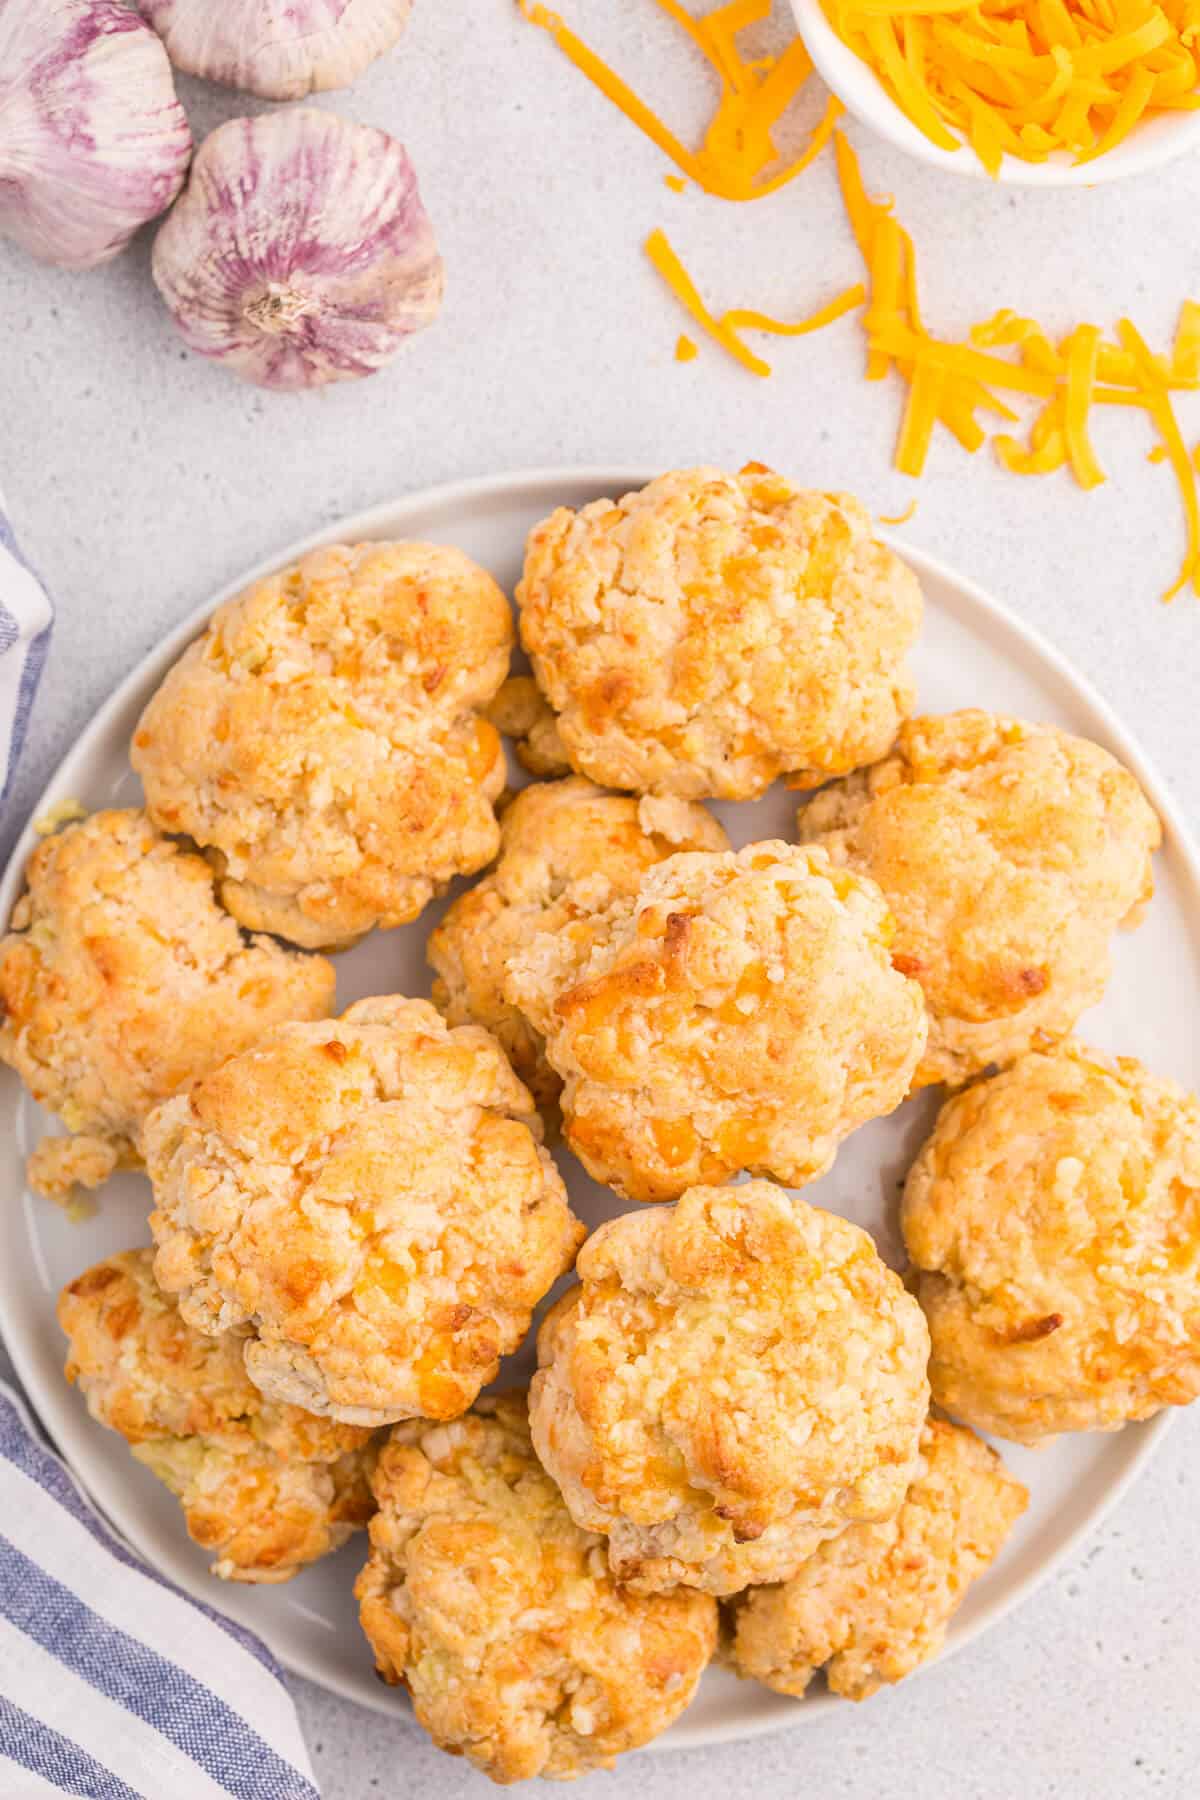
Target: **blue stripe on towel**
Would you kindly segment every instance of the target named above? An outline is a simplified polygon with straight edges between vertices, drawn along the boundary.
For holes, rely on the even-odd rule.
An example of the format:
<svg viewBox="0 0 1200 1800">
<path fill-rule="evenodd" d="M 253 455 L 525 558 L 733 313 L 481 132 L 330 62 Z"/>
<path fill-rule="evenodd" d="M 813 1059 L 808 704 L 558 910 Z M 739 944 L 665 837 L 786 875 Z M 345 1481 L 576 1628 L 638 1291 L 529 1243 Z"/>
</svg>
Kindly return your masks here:
<svg viewBox="0 0 1200 1800">
<path fill-rule="evenodd" d="M 214 1785 L 239 1800 L 319 1800 L 281 1674 L 266 1649 L 251 1633 L 191 1599 L 143 1564 L 103 1525 L 58 1459 L 44 1446 L 18 1397 L 0 1384 L 0 1489 L 21 1505 L 37 1517 L 38 1531 L 23 1540 L 28 1550 L 0 1534 L 0 1622 L 16 1656 L 23 1640 L 30 1656 L 50 1656 L 76 1684 L 82 1716 L 89 1687 L 105 1729 L 97 1736 L 95 1719 L 83 1733 L 84 1745 L 71 1741 L 71 1714 L 39 1718 L 35 1689 L 18 1689 L 31 1714 L 10 1700 L 0 1715 L 0 1800 L 7 1800 L 16 1764 L 65 1793 L 104 1800 L 182 1800 L 199 1784 L 207 1794 Z M 198 1634 L 214 1624 L 227 1639 L 228 1673 L 213 1686 L 187 1669 L 189 1632 L 161 1636 L 161 1602 L 153 1600 L 159 1631 L 138 1636 L 142 1583 L 161 1589 L 195 1617 Z M 65 1514 L 84 1527 L 96 1545 L 69 1563 L 80 1572 L 58 1579 L 68 1562 L 55 1559 L 55 1574 L 36 1560 L 38 1541 L 57 1542 Z M 148 1730 L 175 1771 L 170 1792 L 142 1793 L 134 1768 L 141 1768 Z M 105 1560 L 111 1595 L 124 1589 L 117 1613 L 87 1604 L 98 1553 Z M 242 1713 L 237 1682 L 241 1672 L 249 1708 L 266 1705 L 268 1740 Z M 118 1775 L 95 1759 L 92 1748 L 115 1765 Z M 238 1657 L 248 1651 L 256 1663 L 238 1668 Z M 14 1800 L 24 1791 L 18 1781 L 12 1790 Z"/>
<path fill-rule="evenodd" d="M 8 755 L 3 784 L 0 788 L 0 809 L 6 804 L 15 777 L 17 765 L 24 746 L 34 702 L 50 647 L 51 626 L 47 625 L 28 647 L 21 674 L 17 702 L 11 726 Z"/>
<path fill-rule="evenodd" d="M 144 1579 L 174 1593 L 174 1585 L 142 1562 L 106 1527 L 84 1498 L 59 1460 L 32 1438 L 8 1396 L 0 1391 L 0 1455 L 41 1486 L 117 1559 Z M 277 1662 L 259 1639 L 230 1618 L 191 1598 L 188 1602 L 241 1646 L 282 1683 L 284 1678 Z"/>
<path fill-rule="evenodd" d="M 10 717 L 0 719 L 0 755 L 3 759 L 3 780 L 0 784 L 0 809 L 7 800 L 27 733 L 30 716 L 49 650 L 53 620 L 53 609 L 39 575 L 21 551 L 3 510 L 0 506 L 0 654 L 22 657 L 16 697 Z M 43 628 L 22 647 L 20 640 L 24 633 L 22 622 L 4 602 L 4 563 L 9 560 L 41 589 L 49 616 Z M 23 580 L 21 585 L 27 589 L 28 583 Z"/>
<path fill-rule="evenodd" d="M 157 1730 L 239 1800 L 308 1800 L 314 1791 L 291 1766 L 283 1762 L 245 1720 L 241 1719 L 215 1694 L 174 1663 L 92 1612 L 79 1598 L 0 1535 L 0 1564 L 6 1577 L 0 1585 L 0 1612 L 22 1633 L 110 1699 Z"/>
<path fill-rule="evenodd" d="M 143 1800 L 115 1775 L 75 1744 L 33 1716 L 0 1696 L 0 1754 L 80 1800 Z"/>
<path fill-rule="evenodd" d="M 0 546 L 8 550 L 16 562 L 31 575 L 40 580 L 32 566 L 19 547 L 9 522 L 3 511 L 0 509 Z"/>
</svg>

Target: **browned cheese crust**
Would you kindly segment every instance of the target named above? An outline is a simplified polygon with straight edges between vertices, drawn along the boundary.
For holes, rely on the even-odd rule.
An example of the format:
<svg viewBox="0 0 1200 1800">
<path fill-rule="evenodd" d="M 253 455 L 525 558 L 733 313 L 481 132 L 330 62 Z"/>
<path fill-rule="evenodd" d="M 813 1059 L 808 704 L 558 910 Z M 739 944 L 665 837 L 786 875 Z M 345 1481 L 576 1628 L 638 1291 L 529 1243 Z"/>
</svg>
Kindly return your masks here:
<svg viewBox="0 0 1200 1800">
<path fill-rule="evenodd" d="M 40 1191 L 58 1197 L 75 1184 L 98 1187 L 119 1164 L 137 1159 L 141 1127 L 148 1112 L 282 1020 L 323 1018 L 333 1006 L 335 977 L 327 959 L 292 952 L 263 936 L 248 940 L 215 899 L 213 871 L 204 858 L 161 835 L 140 810 L 102 811 L 47 838 L 29 859 L 27 886 L 0 947 L 0 1057 L 17 1071 L 37 1102 L 62 1117 L 73 1137 L 45 1140 L 30 1159 L 30 1180 Z"/>
<path fill-rule="evenodd" d="M 857 1701 L 870 1697 L 882 1684 L 898 1682 L 941 1651 L 947 1626 L 972 1582 L 987 1570 L 1029 1502 L 1026 1488 L 1006 1472 L 996 1453 L 966 1429 L 931 1418 L 922 1435 L 919 1468 L 899 1512 L 888 1521 L 855 1525 L 822 1545 L 788 1582 L 751 1589 L 731 1604 L 729 1660 L 740 1675 L 756 1678 L 780 1693 L 802 1696 L 814 1675 L 823 1668 L 830 1691 Z"/>
<path fill-rule="evenodd" d="M 1046 1048 L 1072 1030 L 1078 1017 L 1102 996 L 1110 970 L 1110 939 L 1117 927 L 1135 925 L 1153 890 L 1151 855 L 1162 839 L 1160 825 L 1134 778 L 1101 747 L 1060 730 L 974 710 L 908 721 L 888 758 L 817 795 L 799 814 L 800 839 L 824 847 L 836 863 L 877 881 L 896 919 L 894 962 L 922 984 L 930 1016 L 929 1042 L 915 1084 L 960 1083 L 991 1064 L 1005 1062 L 1029 1048 Z"/>
<path fill-rule="evenodd" d="M 1070 1041 L 1051 1051 L 1029 1053 L 1000 1075 L 979 1082 L 946 1104 L 907 1181 L 902 1226 L 932 1337 L 930 1375 L 935 1401 L 979 1429 L 1031 1444 L 1063 1431 L 1113 1429 L 1200 1394 L 1200 1101 L 1131 1058 L 1116 1058 Z"/>
<path fill-rule="evenodd" d="M 575 770 L 604 785 L 691 798 L 753 799 L 782 773 L 811 786 L 883 755 L 914 700 L 906 657 L 920 625 L 922 601 L 913 572 L 873 536 L 868 512 L 851 496 L 805 491 L 757 464 L 735 476 L 705 466 L 668 473 L 618 501 L 599 500 L 576 512 L 562 507 L 530 534 L 519 595 L 521 639 L 557 719 L 557 738 Z"/>
<path fill-rule="evenodd" d="M 231 1334 L 210 1338 L 190 1328 L 154 1280 L 151 1248 L 113 1254 L 68 1285 L 60 1297 L 57 1317 L 69 1341 L 66 1377 L 79 1385 L 94 1419 L 126 1438 L 136 1458 L 165 1483 L 180 1501 L 190 1535 L 213 1557 L 212 1572 L 222 1578 L 253 1583 L 278 1583 L 340 1546 L 374 1510 L 368 1479 L 374 1456 L 368 1431 L 266 1401 L 245 1374 L 241 1341 Z"/>
<path fill-rule="evenodd" d="M 656 1737 L 686 1708 L 716 1645 L 716 1605 L 710 1597 L 683 1589 L 672 1595 L 640 1596 L 618 1586 L 607 1569 L 603 1540 L 576 1527 L 530 1443 L 523 1393 L 482 1399 L 471 1413 L 447 1425 L 397 1425 L 381 1455 L 373 1486 L 380 1506 L 371 1526 L 371 1556 L 357 1583 L 362 1622 L 384 1679 L 407 1685 L 418 1718 L 441 1748 L 462 1755 L 500 1784 L 540 1775 L 564 1780 L 612 1764 L 616 1756 Z"/>
<path fill-rule="evenodd" d="M 509 603 L 492 578 L 458 550 L 415 543 L 372 543 L 319 550 L 226 603 L 170 672 L 142 715 L 130 752 L 156 822 L 211 850 L 223 875 L 222 900 L 242 923 L 318 948 L 352 942 L 375 926 L 392 927 L 413 920 L 452 877 L 482 868 L 496 853 L 498 829 L 492 806 L 504 783 L 504 757 L 497 731 L 481 715 L 507 673 L 513 633 Z"/>
<path fill-rule="evenodd" d="M 916 1467 L 918 1439 L 928 1409 L 928 1335 L 919 1309 L 863 1231 L 762 1181 L 691 1190 L 672 1208 L 645 1209 L 610 1221 L 593 1233 L 577 1259 L 580 1282 L 557 1303 L 539 1331 L 539 1370 L 530 1390 L 534 1445 L 579 1526 L 607 1534 L 613 1573 L 642 1591 L 666 1591 L 681 1583 L 719 1594 L 788 1577 L 823 1540 L 856 1521 L 887 1518 L 899 1507 Z"/>
</svg>

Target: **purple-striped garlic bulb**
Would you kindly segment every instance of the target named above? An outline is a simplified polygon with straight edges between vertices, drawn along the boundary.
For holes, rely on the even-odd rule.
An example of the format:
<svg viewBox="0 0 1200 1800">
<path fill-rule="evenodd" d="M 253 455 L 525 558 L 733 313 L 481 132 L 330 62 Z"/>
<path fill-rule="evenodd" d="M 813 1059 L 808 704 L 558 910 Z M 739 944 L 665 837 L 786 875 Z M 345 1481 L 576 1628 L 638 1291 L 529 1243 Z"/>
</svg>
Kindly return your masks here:
<svg viewBox="0 0 1200 1800">
<path fill-rule="evenodd" d="M 40 259 L 71 269 L 89 269 L 114 257 L 141 226 L 164 211 L 182 186 L 193 143 L 162 43 L 142 20 L 117 0 L 0 0 L 0 232 Z"/>
<path fill-rule="evenodd" d="M 371 374 L 395 357 L 406 336 L 430 323 L 438 312 L 443 289 L 443 266 L 410 160 L 403 146 L 385 133 L 314 109 L 303 108 L 226 122 L 206 139 L 195 156 L 188 188 L 158 232 L 153 251 L 153 277 L 188 346 L 256 384 L 274 389 L 301 389 Z"/>
<path fill-rule="evenodd" d="M 140 0 L 141 10 L 164 41 L 171 60 L 180 70 L 272 100 L 295 100 L 315 92 L 349 86 L 376 58 L 395 45 L 407 22 L 413 0 Z"/>
</svg>

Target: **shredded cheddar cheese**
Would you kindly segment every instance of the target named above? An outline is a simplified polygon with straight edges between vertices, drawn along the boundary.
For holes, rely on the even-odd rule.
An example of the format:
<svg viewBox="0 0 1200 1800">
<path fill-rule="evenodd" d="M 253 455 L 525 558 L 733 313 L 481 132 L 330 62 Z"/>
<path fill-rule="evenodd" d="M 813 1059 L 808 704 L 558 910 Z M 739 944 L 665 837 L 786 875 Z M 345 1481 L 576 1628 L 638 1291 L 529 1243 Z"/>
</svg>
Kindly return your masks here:
<svg viewBox="0 0 1200 1800">
<path fill-rule="evenodd" d="M 657 229 L 646 241 L 645 250 L 655 268 L 696 323 L 747 369 L 758 376 L 765 377 L 771 374 L 771 366 L 751 352 L 740 338 L 709 311 L 689 275 L 663 232 Z"/>
<path fill-rule="evenodd" d="M 1131 321 L 1123 319 L 1118 322 L 1118 336 L 1132 358 L 1142 383 L 1143 402 L 1159 432 L 1163 447 L 1175 473 L 1184 504 L 1188 545 L 1187 558 L 1176 582 L 1163 597 L 1170 600 L 1191 580 L 1195 591 L 1200 595 L 1200 504 L 1197 497 L 1196 470 L 1180 432 L 1170 397 L 1170 378 L 1160 367 Z"/>
<path fill-rule="evenodd" d="M 828 141 L 844 108 L 832 95 L 803 153 L 781 166 L 772 131 L 812 73 L 812 63 L 799 37 L 795 37 L 779 57 L 749 63 L 741 58 L 735 41 L 739 33 L 770 15 L 772 0 L 729 0 L 701 18 L 693 18 L 677 0 L 656 0 L 656 4 L 685 31 L 718 76 L 722 94 L 699 151 L 688 148 L 636 92 L 549 8 L 535 0 L 517 0 L 524 18 L 549 34 L 565 56 L 691 180 L 712 196 L 743 203 L 779 191 L 813 162 Z"/>
<path fill-rule="evenodd" d="M 736 38 L 770 12 L 770 0 L 728 0 L 696 18 L 677 0 L 654 0 L 703 54 L 720 82 L 721 97 L 699 150 L 692 150 L 553 12 L 535 0 L 517 0 L 524 17 L 550 35 L 570 61 L 668 156 L 679 172 L 664 179 L 678 193 L 691 181 L 718 198 L 744 202 L 780 190 L 833 141 L 844 206 L 867 276 L 800 320 L 784 321 L 748 307 L 713 312 L 664 232 L 656 229 L 644 243 L 650 262 L 695 324 L 751 374 L 766 379 L 773 367 L 744 340 L 749 331 L 794 338 L 819 330 L 858 310 L 867 340 L 866 379 L 879 382 L 895 372 L 908 389 L 893 462 L 905 475 L 920 477 L 940 425 L 971 455 L 990 442 L 1000 465 L 1017 476 L 1047 475 L 1066 468 L 1085 489 L 1106 481 L 1091 435 L 1096 408 L 1138 410 L 1159 434 L 1150 459 L 1170 465 L 1181 495 L 1187 535 L 1185 561 L 1167 599 L 1189 583 L 1200 595 L 1200 444 L 1189 452 L 1175 416 L 1173 394 L 1200 389 L 1200 301 L 1183 302 L 1171 355 L 1154 355 L 1128 319 L 1108 339 L 1097 324 L 1080 323 L 1057 343 L 1037 320 L 1006 308 L 972 327 L 965 342 L 936 336 L 922 318 L 915 246 L 888 202 L 867 196 L 855 152 L 836 124 L 842 107 L 832 98 L 804 153 L 782 166 L 771 132 L 812 71 L 799 38 L 779 56 L 745 61 Z M 1082 158 L 1104 154 L 1148 111 L 1200 106 L 1200 0 L 848 0 L 824 0 L 832 19 L 860 32 L 880 72 L 930 135 L 964 133 L 991 169 L 1005 151 L 1037 160 L 1064 146 Z M 679 363 L 695 361 L 699 347 L 681 334 L 674 350 Z"/>
<path fill-rule="evenodd" d="M 1040 401 L 1026 444 L 1004 432 L 992 440 L 1001 465 L 1021 476 L 1049 474 L 1068 464 L 1080 485 L 1093 488 L 1105 479 L 1090 438 L 1090 416 L 1095 405 L 1131 406 L 1143 410 L 1155 426 L 1180 488 L 1187 532 L 1187 548 L 1179 578 L 1163 598 L 1170 598 L 1189 582 L 1200 595 L 1200 514 L 1195 463 L 1187 450 L 1174 413 L 1172 391 L 1200 388 L 1200 308 L 1190 300 L 1183 305 L 1171 358 L 1154 357 L 1130 321 L 1119 321 L 1116 342 L 1106 342 L 1098 326 L 1080 324 L 1057 346 L 1038 322 L 1005 309 L 973 329 L 967 345 L 938 339 L 925 329 L 919 306 L 915 251 L 910 238 L 893 219 L 889 204 L 867 197 L 856 156 L 846 137 L 838 131 L 835 148 L 845 208 L 868 272 L 869 302 L 863 316 L 868 339 L 868 379 L 895 367 L 908 384 L 908 398 L 895 457 L 896 468 L 914 477 L 922 473 L 936 423 L 941 422 L 973 453 L 986 439 L 977 415 L 984 411 L 1014 422 L 1017 416 L 999 396 L 1000 391 Z M 1016 354 L 1011 358 L 994 353 L 1004 348 Z"/>
<path fill-rule="evenodd" d="M 893 515 L 878 514 L 879 522 L 885 526 L 898 527 L 907 523 L 915 516 L 918 506 L 917 498 L 913 498 L 901 513 Z"/>
<path fill-rule="evenodd" d="M 1200 304 L 1189 300 L 1184 302 L 1178 323 L 1173 356 L 1173 372 L 1178 380 L 1188 382 L 1200 380 Z"/>
<path fill-rule="evenodd" d="M 838 35 L 873 71 L 910 120 L 939 148 L 954 150 L 965 140 L 993 176 L 1005 155 L 1040 163 L 1057 151 L 1084 162 L 1106 154 L 1150 114 L 1200 107 L 1200 0 L 823 0 L 825 11 Z"/>
<path fill-rule="evenodd" d="M 760 312 L 746 309 L 730 310 L 717 318 L 707 307 L 690 276 L 663 231 L 657 230 L 647 239 L 644 247 L 652 263 L 680 303 L 702 329 L 752 373 L 763 378 L 771 375 L 773 367 L 748 347 L 740 335 L 742 331 L 752 329 L 779 336 L 800 336 L 819 330 L 863 304 L 867 293 L 862 284 L 856 284 L 803 320 L 792 322 L 782 321 Z"/>
<path fill-rule="evenodd" d="M 844 290 L 824 306 L 799 321 L 782 321 L 764 313 L 751 309 L 733 309 L 722 315 L 722 324 L 735 331 L 756 330 L 772 335 L 786 337 L 803 336 L 820 330 L 863 305 L 866 299 L 866 289 L 860 282 Z"/>
<path fill-rule="evenodd" d="M 1106 478 L 1099 464 L 1089 438 L 1088 419 L 1094 397 L 1101 335 L 1099 327 L 1082 323 L 1074 329 L 1068 341 L 1066 359 L 1066 388 L 1062 406 L 1065 446 L 1075 478 L 1082 487 L 1089 488 L 1102 484 Z"/>
</svg>

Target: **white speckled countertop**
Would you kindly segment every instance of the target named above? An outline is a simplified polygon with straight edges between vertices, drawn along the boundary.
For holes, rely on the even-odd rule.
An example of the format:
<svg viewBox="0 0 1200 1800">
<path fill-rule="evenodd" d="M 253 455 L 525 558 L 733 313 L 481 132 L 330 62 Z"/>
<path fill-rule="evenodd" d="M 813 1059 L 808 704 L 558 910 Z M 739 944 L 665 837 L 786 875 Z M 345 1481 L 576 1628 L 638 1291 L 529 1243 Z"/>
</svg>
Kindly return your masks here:
<svg viewBox="0 0 1200 1800">
<path fill-rule="evenodd" d="M 319 524 L 428 482 L 549 463 L 767 461 L 814 485 L 852 487 L 882 512 L 901 512 L 915 490 L 920 508 L 907 533 L 1037 623 L 1111 701 L 1160 765 L 1198 828 L 1200 601 L 1158 606 L 1183 544 L 1171 474 L 1147 463 L 1148 426 L 1127 412 L 1099 420 L 1096 436 L 1113 481 L 1089 496 L 1062 477 L 1021 483 L 941 436 L 917 490 L 889 467 L 900 398 L 893 385 L 865 385 L 857 324 L 771 348 L 776 376 L 758 382 L 707 344 L 686 368 L 672 359 L 681 318 L 639 250 L 648 231 L 662 224 L 715 304 L 804 312 L 860 275 L 827 157 L 779 197 L 743 209 L 663 187 L 664 161 L 518 19 L 514 0 L 419 0 L 406 44 L 330 107 L 394 131 L 411 149 L 449 267 L 443 318 L 380 377 L 301 398 L 264 395 L 187 355 L 149 283 L 146 242 L 100 273 L 74 277 L 37 267 L 0 244 L 0 471 L 13 521 L 57 596 L 60 625 L 13 811 L 0 824 L 3 848 L 58 757 L 112 686 L 173 621 L 240 570 Z M 1194 1624 L 1200 1571 L 1200 1418 L 1181 1417 L 1151 1469 L 1079 1557 L 982 1642 L 905 1687 L 747 1746 L 638 1758 L 583 1785 L 614 1800 L 910 1796 L 1099 1800 L 1191 1793 L 1200 1756 L 1200 1637 Z M 1127 185 L 1066 194 L 1006 191 L 935 175 L 857 134 L 868 186 L 892 193 L 918 244 L 929 321 L 952 331 L 1004 304 L 1036 313 L 1053 329 L 1132 314 L 1155 347 L 1165 345 L 1181 298 L 1200 295 L 1199 160 Z M 301 1683 L 298 1697 L 326 1800 L 486 1793 L 484 1778 L 430 1750 L 416 1728 L 365 1713 Z M 560 6 L 685 125 L 699 123 L 705 91 L 687 51 L 648 0 L 560 0 Z M 237 98 L 189 81 L 180 85 L 198 133 L 242 108 Z M 1200 403 L 1184 429 L 1200 436 Z"/>
</svg>

